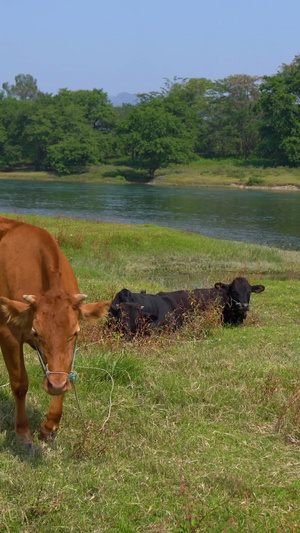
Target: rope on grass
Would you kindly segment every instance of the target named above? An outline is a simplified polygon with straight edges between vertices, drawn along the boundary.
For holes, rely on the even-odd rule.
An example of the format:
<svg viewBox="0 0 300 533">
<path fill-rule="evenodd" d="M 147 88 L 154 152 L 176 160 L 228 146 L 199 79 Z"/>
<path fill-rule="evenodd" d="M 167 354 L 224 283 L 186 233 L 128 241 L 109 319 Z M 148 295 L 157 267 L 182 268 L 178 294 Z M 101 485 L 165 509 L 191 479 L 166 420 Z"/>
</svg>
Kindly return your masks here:
<svg viewBox="0 0 300 533">
<path fill-rule="evenodd" d="M 102 371 L 106 373 L 109 377 L 111 381 L 111 388 L 109 398 L 109 402 L 108 413 L 100 429 L 101 433 L 109 420 L 111 416 L 112 406 L 112 396 L 114 388 L 114 380 L 112 375 L 106 370 L 100 367 L 75 365 L 77 368 Z M 73 382 L 73 386 L 75 393 L 75 395 L 84 428 L 88 427 L 85 421 L 84 415 L 82 410 L 75 382 Z M 211 339 L 188 341 L 179 341 L 172 339 L 168 339 L 164 337 L 158 337 L 169 342 L 179 343 L 186 342 L 219 342 L 221 339 Z M 94 342 L 84 346 L 85 347 L 100 343 L 102 341 L 96 341 Z"/>
<path fill-rule="evenodd" d="M 87 428 L 88 426 L 85 421 L 85 420 L 81 406 L 79 399 L 79 398 L 76 385 L 74 381 L 73 383 L 73 386 L 77 403 L 81 417 L 84 428 Z"/>
<path fill-rule="evenodd" d="M 99 370 L 106 373 L 109 377 L 111 381 L 111 388 L 109 398 L 109 402 L 108 413 L 100 429 L 100 433 L 101 432 L 103 431 L 105 426 L 109 420 L 111 415 L 112 405 L 112 395 L 114 388 L 114 380 L 112 376 L 108 371 L 104 369 L 99 367 L 81 366 L 75 365 L 78 367 L 76 368 L 88 369 Z M 83 424 L 86 429 L 87 425 L 84 418 L 76 388 L 75 383 L 73 383 L 73 385 L 75 393 L 76 398 L 80 412 Z"/>
</svg>

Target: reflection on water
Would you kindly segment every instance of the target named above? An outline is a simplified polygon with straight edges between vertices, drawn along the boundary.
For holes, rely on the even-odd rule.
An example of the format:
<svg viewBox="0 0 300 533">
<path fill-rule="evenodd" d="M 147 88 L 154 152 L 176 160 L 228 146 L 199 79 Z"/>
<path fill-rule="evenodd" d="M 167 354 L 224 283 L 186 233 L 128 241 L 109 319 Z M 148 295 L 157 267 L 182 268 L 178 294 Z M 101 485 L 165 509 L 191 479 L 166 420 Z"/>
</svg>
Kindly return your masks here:
<svg viewBox="0 0 300 533">
<path fill-rule="evenodd" d="M 300 250 L 300 199 L 299 192 L 287 192 L 210 188 L 168 188 L 145 185 L 119 185 L 49 182 L 0 181 L 0 212 L 15 213 L 37 214 L 49 216 L 61 215 L 66 217 L 136 224 L 148 223 L 190 231 L 217 238 L 258 243 L 293 249 Z"/>
</svg>

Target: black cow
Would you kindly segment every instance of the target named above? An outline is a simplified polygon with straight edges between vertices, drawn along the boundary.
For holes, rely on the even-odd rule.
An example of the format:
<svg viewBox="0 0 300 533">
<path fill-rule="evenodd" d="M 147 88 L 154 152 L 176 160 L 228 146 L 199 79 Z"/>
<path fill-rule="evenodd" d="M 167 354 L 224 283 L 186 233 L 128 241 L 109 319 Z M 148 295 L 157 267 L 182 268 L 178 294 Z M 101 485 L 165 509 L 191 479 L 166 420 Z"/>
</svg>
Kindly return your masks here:
<svg viewBox="0 0 300 533">
<path fill-rule="evenodd" d="M 203 311 L 209 307 L 214 301 L 219 304 L 222 310 L 222 320 L 224 324 L 241 324 L 246 317 L 250 307 L 250 300 L 251 292 L 260 293 L 266 288 L 262 285 L 251 286 L 244 277 L 237 277 L 229 285 L 221 282 L 216 283 L 213 288 L 194 289 L 190 291 L 181 290 L 170 292 L 161 292 L 157 294 L 163 296 L 167 296 L 176 301 L 178 307 L 184 312 L 193 309 L 199 311 Z"/>
<path fill-rule="evenodd" d="M 206 289 L 180 290 L 168 292 L 160 291 L 157 295 L 164 297 L 168 296 L 175 300 L 177 307 L 182 309 L 182 311 L 188 311 L 192 309 L 198 308 L 202 310 L 206 309 L 209 304 L 214 300 L 222 298 L 222 293 L 215 288 L 208 288 Z"/>
<path fill-rule="evenodd" d="M 215 284 L 215 288 L 222 293 L 222 303 L 224 303 L 223 312 L 223 322 L 237 325 L 242 323 L 246 317 L 250 307 L 250 301 L 251 293 L 262 293 L 265 289 L 265 285 L 250 285 L 246 278 L 242 277 L 237 277 L 229 284 L 219 282 Z"/>
<path fill-rule="evenodd" d="M 120 325 L 125 337 L 129 338 L 139 332 L 141 332 L 147 328 L 154 329 L 166 325 L 174 327 L 182 324 L 182 314 L 175 301 L 172 297 L 141 293 L 133 293 L 127 289 L 122 289 L 115 297 L 112 302 L 110 308 L 110 316 L 115 318 Z"/>
</svg>

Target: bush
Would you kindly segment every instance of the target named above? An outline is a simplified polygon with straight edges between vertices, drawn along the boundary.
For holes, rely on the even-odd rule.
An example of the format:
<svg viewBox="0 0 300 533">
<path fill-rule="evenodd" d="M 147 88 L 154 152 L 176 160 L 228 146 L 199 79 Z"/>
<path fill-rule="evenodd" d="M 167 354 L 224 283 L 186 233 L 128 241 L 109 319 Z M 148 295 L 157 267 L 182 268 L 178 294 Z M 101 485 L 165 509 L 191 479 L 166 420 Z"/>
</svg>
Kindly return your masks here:
<svg viewBox="0 0 300 533">
<path fill-rule="evenodd" d="M 264 180 L 261 178 L 253 176 L 254 177 L 249 178 L 246 183 L 246 186 L 250 186 L 261 185 L 264 183 Z"/>
</svg>

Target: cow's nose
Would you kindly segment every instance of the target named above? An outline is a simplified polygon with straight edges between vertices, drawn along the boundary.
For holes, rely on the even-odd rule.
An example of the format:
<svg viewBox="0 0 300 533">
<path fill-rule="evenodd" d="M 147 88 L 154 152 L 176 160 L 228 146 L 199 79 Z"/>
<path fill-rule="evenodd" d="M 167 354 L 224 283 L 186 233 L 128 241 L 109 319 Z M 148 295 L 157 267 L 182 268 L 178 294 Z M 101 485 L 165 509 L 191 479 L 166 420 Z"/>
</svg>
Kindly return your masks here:
<svg viewBox="0 0 300 533">
<path fill-rule="evenodd" d="M 44 382 L 43 387 L 46 391 L 47 392 L 52 395 L 57 395 L 62 394 L 67 391 L 68 379 L 68 375 L 66 374 L 62 376 L 61 375 L 57 375 L 54 373 L 52 374 L 48 375 L 45 381 Z"/>
<path fill-rule="evenodd" d="M 52 377 L 48 377 L 49 384 L 55 389 L 62 389 L 66 386 L 67 380 L 68 379 L 59 380 Z"/>
<path fill-rule="evenodd" d="M 249 310 L 250 309 L 250 305 L 247 303 L 241 303 L 241 309 L 245 310 Z"/>
</svg>

